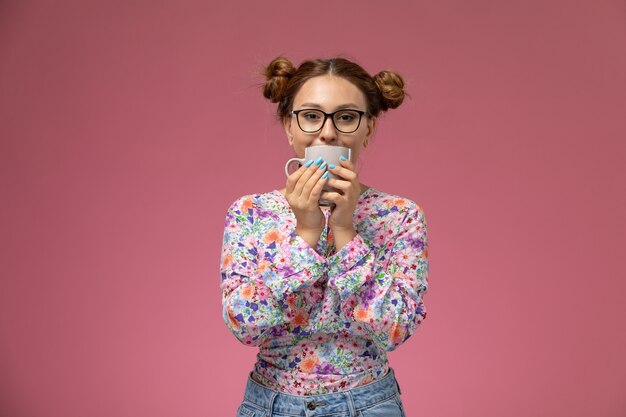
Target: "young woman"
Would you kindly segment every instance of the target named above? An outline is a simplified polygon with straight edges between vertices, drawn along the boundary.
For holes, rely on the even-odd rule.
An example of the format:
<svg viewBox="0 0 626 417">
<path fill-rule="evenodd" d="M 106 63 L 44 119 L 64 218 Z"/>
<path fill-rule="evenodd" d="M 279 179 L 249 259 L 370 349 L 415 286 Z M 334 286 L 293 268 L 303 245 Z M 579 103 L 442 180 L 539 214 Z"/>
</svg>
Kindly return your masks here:
<svg viewBox="0 0 626 417">
<path fill-rule="evenodd" d="M 285 57 L 273 59 L 266 69 L 265 97 L 278 104 L 278 113 L 289 143 L 298 158 L 303 158 L 306 147 L 322 145 L 350 147 L 352 158 L 335 165 L 320 161 L 309 161 L 288 177 L 285 188 L 240 197 L 229 207 L 226 218 L 220 268 L 224 321 L 240 342 L 259 348 L 256 365 L 249 375 L 243 400 L 238 410 L 238 416 L 404 416 L 399 386 L 385 353 L 395 349 L 412 335 L 427 314 L 422 299 L 428 287 L 428 252 L 426 222 L 423 209 L 411 200 L 375 189 L 360 182 L 355 167 L 359 156 L 370 143 L 379 113 L 400 106 L 404 97 L 402 77 L 392 71 L 383 71 L 372 77 L 356 63 L 340 58 L 306 61 L 296 68 Z M 319 198 L 333 201 L 333 208 L 318 205 Z M 337 191 L 322 191 L 325 183 Z M 328 171 L 336 175 L 338 179 L 328 179 Z"/>
</svg>

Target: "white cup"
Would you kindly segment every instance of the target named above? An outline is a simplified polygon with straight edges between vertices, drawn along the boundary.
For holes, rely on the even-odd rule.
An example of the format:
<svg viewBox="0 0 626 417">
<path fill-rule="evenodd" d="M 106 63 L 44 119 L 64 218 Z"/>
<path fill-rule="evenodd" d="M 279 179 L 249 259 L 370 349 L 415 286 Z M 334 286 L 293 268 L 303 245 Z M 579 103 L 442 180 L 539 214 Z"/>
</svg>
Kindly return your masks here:
<svg viewBox="0 0 626 417">
<path fill-rule="evenodd" d="M 305 165 L 308 161 L 315 160 L 319 157 L 329 165 L 341 166 L 340 161 L 341 156 L 344 156 L 346 159 L 351 161 L 351 149 L 346 147 L 323 145 L 305 147 L 305 158 L 292 158 L 287 161 L 285 165 L 285 172 L 288 177 L 290 175 L 289 168 L 290 164 L 297 161 L 301 165 Z M 320 199 L 319 201 L 319 205 L 326 206 L 334 206 L 333 202 L 328 200 Z M 327 184 L 323 188 L 324 191 L 338 191 Z M 337 178 L 332 172 L 328 171 L 329 178 Z"/>
</svg>

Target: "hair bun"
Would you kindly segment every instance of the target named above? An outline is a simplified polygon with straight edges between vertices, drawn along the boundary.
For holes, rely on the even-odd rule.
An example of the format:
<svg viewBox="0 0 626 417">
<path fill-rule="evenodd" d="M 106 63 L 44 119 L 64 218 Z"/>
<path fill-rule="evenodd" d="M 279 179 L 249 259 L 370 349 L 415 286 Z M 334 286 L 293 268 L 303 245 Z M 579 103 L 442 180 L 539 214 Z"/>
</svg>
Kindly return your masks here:
<svg viewBox="0 0 626 417">
<path fill-rule="evenodd" d="M 281 56 L 272 60 L 265 69 L 264 74 L 267 80 L 263 88 L 263 95 L 274 103 L 278 102 L 283 98 L 289 79 L 293 76 L 296 71 L 296 69 L 290 60 Z"/>
<path fill-rule="evenodd" d="M 397 108 L 403 102 L 405 95 L 404 88 L 404 80 L 400 75 L 392 71 L 384 70 L 375 75 L 373 78 L 380 91 L 382 98 L 382 110 L 393 109 Z"/>
</svg>

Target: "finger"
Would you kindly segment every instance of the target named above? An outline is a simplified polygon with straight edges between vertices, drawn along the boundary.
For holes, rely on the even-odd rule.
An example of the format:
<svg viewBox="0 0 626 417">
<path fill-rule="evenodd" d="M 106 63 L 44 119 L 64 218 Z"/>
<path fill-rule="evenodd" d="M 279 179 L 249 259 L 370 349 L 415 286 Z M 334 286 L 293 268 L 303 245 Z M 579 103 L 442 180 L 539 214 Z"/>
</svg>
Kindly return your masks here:
<svg viewBox="0 0 626 417">
<path fill-rule="evenodd" d="M 290 195 L 293 191 L 297 182 L 300 178 L 305 172 L 307 168 L 303 165 L 300 168 L 288 176 L 286 186 L 286 193 Z"/>
<path fill-rule="evenodd" d="M 326 184 L 328 180 L 324 177 L 320 177 L 318 181 L 316 182 L 311 190 L 309 197 L 308 203 L 311 204 L 317 204 L 323 192 L 323 188 L 325 184 Z"/>
<path fill-rule="evenodd" d="M 295 189 L 294 194 L 300 203 L 301 207 L 307 206 L 311 207 L 314 205 L 310 202 L 311 196 L 311 192 L 313 188 L 325 171 L 319 166 L 314 164 L 312 166 L 313 170 L 304 174 L 296 185 Z"/>
<path fill-rule="evenodd" d="M 355 171 L 355 167 L 352 161 L 345 159 L 347 160 L 342 160 L 340 159 L 339 161 L 340 165 L 352 171 Z"/>
<path fill-rule="evenodd" d="M 313 175 L 315 175 L 319 169 L 319 165 L 321 165 L 321 158 L 317 158 L 319 159 L 312 163 L 307 167 L 305 166 L 305 171 L 300 177 L 295 184 L 293 192 L 299 197 L 302 195 L 305 185 Z M 319 164 L 314 163 L 319 161 Z"/>
<path fill-rule="evenodd" d="M 302 190 L 302 197 L 307 200 L 308 203 L 311 203 L 311 200 L 315 199 L 314 189 L 321 183 L 322 187 L 326 181 L 326 179 L 322 179 L 322 177 L 326 171 L 327 167 L 325 163 L 322 163 L 318 168 L 316 172 L 308 179 Z M 319 191 L 317 196 L 319 198 Z"/>
<path fill-rule="evenodd" d="M 323 199 L 331 201 L 335 203 L 336 204 L 341 201 L 341 197 L 342 197 L 339 193 L 332 191 L 323 191 L 320 197 Z"/>
<path fill-rule="evenodd" d="M 351 164 L 348 166 L 334 166 L 334 168 L 328 168 L 334 174 L 349 181 L 354 181 L 359 175 L 352 169 L 353 167 L 352 163 L 348 161 L 341 161 L 342 164 Z"/>
<path fill-rule="evenodd" d="M 349 189 L 353 187 L 353 183 L 352 182 L 343 180 L 330 178 L 328 181 L 328 185 L 333 188 L 337 189 L 343 192 L 345 192 L 349 190 Z"/>
</svg>

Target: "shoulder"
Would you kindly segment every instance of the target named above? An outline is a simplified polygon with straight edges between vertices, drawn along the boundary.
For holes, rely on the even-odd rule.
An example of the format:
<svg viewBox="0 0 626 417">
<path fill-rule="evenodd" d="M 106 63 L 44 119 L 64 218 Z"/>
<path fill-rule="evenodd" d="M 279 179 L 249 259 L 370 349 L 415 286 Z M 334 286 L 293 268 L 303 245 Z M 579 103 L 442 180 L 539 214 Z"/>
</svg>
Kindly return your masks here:
<svg viewBox="0 0 626 417">
<path fill-rule="evenodd" d="M 408 217 L 425 217 L 423 207 L 415 201 L 407 197 L 389 193 L 376 189 L 370 188 L 366 196 L 365 201 L 370 208 L 378 211 L 387 213 L 394 212 L 403 218 Z"/>
<path fill-rule="evenodd" d="M 276 190 L 262 193 L 248 194 L 242 196 L 233 201 L 229 206 L 227 210 L 229 214 L 234 214 L 253 215 L 255 211 L 272 209 L 274 207 L 280 204 L 280 200 L 276 194 Z"/>
</svg>

